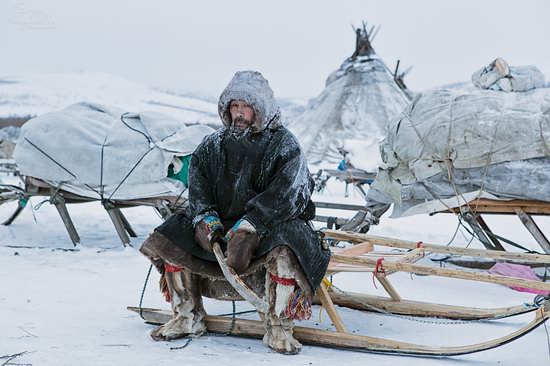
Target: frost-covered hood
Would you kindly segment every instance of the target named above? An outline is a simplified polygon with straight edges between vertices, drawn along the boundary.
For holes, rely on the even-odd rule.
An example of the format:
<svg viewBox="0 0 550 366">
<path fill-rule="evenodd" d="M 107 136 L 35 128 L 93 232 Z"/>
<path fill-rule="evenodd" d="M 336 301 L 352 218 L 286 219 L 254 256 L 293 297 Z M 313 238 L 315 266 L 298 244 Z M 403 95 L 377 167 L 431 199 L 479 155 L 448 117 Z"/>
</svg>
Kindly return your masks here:
<svg viewBox="0 0 550 366">
<path fill-rule="evenodd" d="M 232 100 L 242 100 L 248 103 L 254 109 L 255 115 L 255 120 L 253 124 L 253 132 L 259 132 L 266 128 L 274 129 L 279 126 L 281 113 L 279 106 L 275 99 L 274 94 L 267 81 L 258 71 L 241 71 L 236 73 L 221 95 L 218 104 L 218 112 L 225 127 L 230 127 L 232 122 L 229 112 L 229 105 Z"/>
</svg>

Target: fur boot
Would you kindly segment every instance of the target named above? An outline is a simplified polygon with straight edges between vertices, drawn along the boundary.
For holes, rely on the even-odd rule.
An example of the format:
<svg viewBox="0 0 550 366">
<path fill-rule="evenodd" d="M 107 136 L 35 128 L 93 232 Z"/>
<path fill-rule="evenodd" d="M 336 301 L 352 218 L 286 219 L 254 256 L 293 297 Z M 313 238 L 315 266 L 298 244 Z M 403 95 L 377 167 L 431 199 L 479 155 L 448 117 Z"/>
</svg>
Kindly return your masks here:
<svg viewBox="0 0 550 366">
<path fill-rule="evenodd" d="M 202 335 L 206 329 L 204 321 L 204 317 L 206 313 L 203 306 L 199 278 L 187 270 L 183 269 L 178 272 L 173 272 L 165 271 L 164 275 L 166 279 L 166 283 L 168 287 L 174 318 L 165 324 L 156 328 L 151 332 L 151 336 L 154 340 L 163 341 L 185 337 L 190 335 L 198 337 Z"/>
<path fill-rule="evenodd" d="M 302 346 L 293 336 L 293 320 L 288 317 L 285 313 L 285 309 L 296 287 L 301 281 L 296 280 L 303 278 L 298 264 L 291 251 L 285 247 L 280 247 L 273 251 L 279 253 L 270 253 L 271 258 L 268 262 L 266 277 L 266 299 L 269 305 L 268 312 L 263 318 L 266 331 L 262 341 L 269 347 L 277 352 L 287 354 L 296 354 L 301 350 Z"/>
</svg>

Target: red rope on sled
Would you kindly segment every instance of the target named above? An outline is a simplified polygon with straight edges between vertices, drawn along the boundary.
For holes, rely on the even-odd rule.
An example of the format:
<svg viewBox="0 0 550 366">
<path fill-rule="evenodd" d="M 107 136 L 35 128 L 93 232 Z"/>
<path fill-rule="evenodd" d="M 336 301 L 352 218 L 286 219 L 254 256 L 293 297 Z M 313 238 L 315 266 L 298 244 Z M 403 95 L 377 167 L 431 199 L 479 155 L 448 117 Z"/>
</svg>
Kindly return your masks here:
<svg viewBox="0 0 550 366">
<path fill-rule="evenodd" d="M 380 257 L 377 261 L 376 265 L 372 278 L 374 287 L 377 289 L 375 278 L 378 274 L 383 274 L 385 277 L 386 273 L 382 263 L 383 262 L 385 258 L 384 257 Z"/>
<path fill-rule="evenodd" d="M 418 249 L 420 248 L 424 249 L 424 243 L 422 241 L 418 241 L 416 245 L 417 250 Z M 422 256 L 423 258 L 425 255 L 425 251 L 423 251 Z"/>
</svg>

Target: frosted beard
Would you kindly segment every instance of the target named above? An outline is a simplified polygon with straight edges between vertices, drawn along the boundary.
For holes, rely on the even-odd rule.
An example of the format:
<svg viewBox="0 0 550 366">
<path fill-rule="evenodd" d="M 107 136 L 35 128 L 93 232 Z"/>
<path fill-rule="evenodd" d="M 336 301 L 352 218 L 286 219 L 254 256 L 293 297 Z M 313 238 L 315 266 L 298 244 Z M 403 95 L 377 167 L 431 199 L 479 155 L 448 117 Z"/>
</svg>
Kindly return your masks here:
<svg viewBox="0 0 550 366">
<path fill-rule="evenodd" d="M 242 117 L 236 117 L 233 121 L 232 125 L 228 128 L 230 134 L 234 139 L 238 141 L 242 141 L 244 139 L 249 135 L 252 133 L 252 124 L 251 122 L 246 120 Z M 236 122 L 239 123 L 245 122 L 249 125 L 245 129 L 241 128 L 235 127 Z"/>
</svg>

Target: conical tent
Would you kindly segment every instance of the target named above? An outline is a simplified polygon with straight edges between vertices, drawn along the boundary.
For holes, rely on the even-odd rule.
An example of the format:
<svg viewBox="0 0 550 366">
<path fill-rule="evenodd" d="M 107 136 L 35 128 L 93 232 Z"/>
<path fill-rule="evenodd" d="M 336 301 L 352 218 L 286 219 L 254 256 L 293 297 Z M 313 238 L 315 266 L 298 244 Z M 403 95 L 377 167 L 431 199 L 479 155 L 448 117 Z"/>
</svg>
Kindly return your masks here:
<svg viewBox="0 0 550 366">
<path fill-rule="evenodd" d="M 396 79 L 377 55 L 371 45 L 374 27 L 367 31 L 365 22 L 363 27 L 356 29 L 357 42 L 355 52 L 339 68 L 328 77 L 324 91 L 310 103 L 306 110 L 290 123 L 289 128 L 298 138 L 311 164 L 323 161 L 336 162 L 342 159 L 341 149 L 346 149 L 347 144 L 360 144 L 369 147 L 375 146 L 385 134 L 385 127 L 391 117 L 400 112 L 408 104 L 409 99 L 405 91 L 401 89 Z"/>
</svg>

